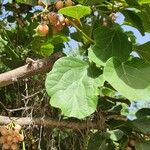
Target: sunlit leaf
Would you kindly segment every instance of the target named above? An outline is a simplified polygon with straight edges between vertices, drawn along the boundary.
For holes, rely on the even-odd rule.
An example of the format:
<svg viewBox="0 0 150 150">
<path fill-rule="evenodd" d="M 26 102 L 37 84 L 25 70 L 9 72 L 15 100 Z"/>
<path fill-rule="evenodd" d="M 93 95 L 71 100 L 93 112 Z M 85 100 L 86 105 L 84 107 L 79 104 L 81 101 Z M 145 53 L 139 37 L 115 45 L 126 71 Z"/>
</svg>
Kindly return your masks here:
<svg viewBox="0 0 150 150">
<path fill-rule="evenodd" d="M 146 62 L 147 61 L 141 59 L 135 58 L 130 61 L 124 62 L 119 61 L 118 59 L 112 58 L 107 61 L 104 71 L 104 75 L 105 79 L 106 80 L 119 92 L 124 96 L 130 100 L 149 100 L 150 98 L 150 64 Z"/>
<path fill-rule="evenodd" d="M 150 62 L 150 42 L 146 42 L 148 43 L 145 43 L 136 47 L 137 52 L 138 52 L 141 57 L 149 62 Z"/>
<path fill-rule="evenodd" d="M 65 57 L 60 59 L 55 63 L 53 68 L 51 72 L 47 74 L 46 83 L 46 89 L 48 93 L 51 97 L 50 104 L 55 107 L 57 107 L 61 109 L 64 115 L 70 117 L 83 118 L 89 115 L 95 111 L 96 109 L 98 96 L 98 87 L 103 85 L 103 79 L 100 74 L 100 70 L 95 68 L 96 67 L 89 67 L 88 63 L 85 62 L 73 57 Z"/>
<path fill-rule="evenodd" d="M 63 8 L 59 10 L 59 13 L 66 15 L 66 16 L 74 18 L 78 20 L 85 16 L 90 14 L 91 12 L 91 11 L 90 7 L 86 6 L 78 5 L 74 6 L 72 6 Z"/>
<path fill-rule="evenodd" d="M 99 27 L 101 28 L 97 28 L 94 33 L 94 38 L 96 42 L 96 44 L 92 47 L 89 50 L 89 59 L 94 62 L 99 66 L 100 65 L 104 65 L 109 58 L 113 56 L 115 56 L 122 60 L 126 60 L 128 58 L 132 48 L 131 44 L 132 43 L 128 41 L 128 37 L 119 29 L 113 29 L 105 27 Z"/>
</svg>

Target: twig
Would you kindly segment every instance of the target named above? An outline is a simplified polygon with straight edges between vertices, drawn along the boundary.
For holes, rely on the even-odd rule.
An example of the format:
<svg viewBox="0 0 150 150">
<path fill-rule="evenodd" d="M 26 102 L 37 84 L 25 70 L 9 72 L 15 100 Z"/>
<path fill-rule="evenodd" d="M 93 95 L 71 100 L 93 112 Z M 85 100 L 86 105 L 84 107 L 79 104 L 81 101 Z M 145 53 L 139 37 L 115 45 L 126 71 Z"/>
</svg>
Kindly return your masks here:
<svg viewBox="0 0 150 150">
<path fill-rule="evenodd" d="M 93 44 L 95 44 L 95 41 L 92 39 L 81 30 L 74 22 L 70 20 L 71 24 L 82 34 L 85 38 Z"/>
<path fill-rule="evenodd" d="M 44 90 L 39 90 L 41 91 L 38 91 L 33 94 L 28 96 L 29 97 L 24 96 L 24 99 L 23 97 L 22 101 L 33 98 L 35 96 L 42 92 Z"/>
<path fill-rule="evenodd" d="M 110 115 L 105 118 L 108 120 L 113 119 L 118 120 L 127 121 L 129 119 L 125 116 L 121 115 Z"/>
<path fill-rule="evenodd" d="M 115 98 L 107 96 L 104 96 L 100 98 L 111 100 L 110 101 L 117 103 L 115 102 L 118 102 L 124 103 L 130 106 L 131 104 L 131 102 L 127 99 L 119 98 Z"/>
<path fill-rule="evenodd" d="M 6 107 L 0 100 L 0 104 L 5 112 L 8 114 L 13 113 L 11 112 L 19 111 L 27 109 L 31 109 L 33 107 L 23 107 L 14 109 L 10 109 L 6 108 Z"/>
</svg>

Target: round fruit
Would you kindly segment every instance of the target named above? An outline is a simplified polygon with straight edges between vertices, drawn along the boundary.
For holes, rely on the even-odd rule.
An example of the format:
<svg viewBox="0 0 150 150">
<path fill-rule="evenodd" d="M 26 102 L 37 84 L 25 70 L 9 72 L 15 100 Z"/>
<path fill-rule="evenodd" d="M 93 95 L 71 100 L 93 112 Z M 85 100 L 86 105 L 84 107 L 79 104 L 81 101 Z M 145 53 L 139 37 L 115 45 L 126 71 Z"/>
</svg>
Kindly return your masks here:
<svg viewBox="0 0 150 150">
<path fill-rule="evenodd" d="M 5 150 L 10 149 L 10 145 L 6 143 L 7 144 L 3 144 L 3 149 L 7 149 Z"/>
<path fill-rule="evenodd" d="M 10 143 L 12 141 L 13 137 L 9 135 L 7 137 L 7 142 Z"/>
<path fill-rule="evenodd" d="M 15 136 L 12 140 L 13 143 L 18 143 L 18 137 Z"/>
<path fill-rule="evenodd" d="M 1 130 L 1 134 L 4 136 L 8 134 L 8 131 L 6 127 L 3 127 Z"/>
<path fill-rule="evenodd" d="M 24 140 L 24 136 L 21 134 L 19 134 L 18 139 L 19 141 L 23 141 Z"/>
<path fill-rule="evenodd" d="M 0 139 L 0 144 L 3 144 L 7 142 L 7 136 L 1 136 Z"/>
<path fill-rule="evenodd" d="M 131 139 L 129 142 L 130 146 L 134 147 L 135 145 L 135 140 Z"/>
<path fill-rule="evenodd" d="M 71 6 L 73 5 L 73 1 L 71 0 L 66 0 L 65 2 L 65 6 L 68 6 L 66 7 Z"/>
<path fill-rule="evenodd" d="M 115 13 L 111 13 L 109 16 L 109 17 L 111 21 L 115 21 L 117 19 L 117 15 Z"/>
<path fill-rule="evenodd" d="M 38 34 L 41 36 L 47 36 L 49 31 L 49 27 L 45 24 L 42 24 L 38 25 L 37 29 L 36 29 Z"/>
<path fill-rule="evenodd" d="M 47 16 L 51 25 L 53 25 L 53 26 L 57 24 L 58 20 L 58 15 L 57 17 L 56 13 L 52 12 L 50 12 Z"/>
<path fill-rule="evenodd" d="M 132 148 L 131 147 L 127 147 L 126 150 L 132 150 Z"/>
<path fill-rule="evenodd" d="M 21 126 L 18 124 L 16 124 L 14 128 L 14 130 L 16 130 L 20 131 L 21 130 Z"/>
<path fill-rule="evenodd" d="M 37 148 L 38 147 L 34 144 L 33 146 L 32 144 L 32 150 L 36 150 Z"/>
<path fill-rule="evenodd" d="M 63 1 L 60 0 L 56 2 L 55 7 L 57 10 L 58 10 L 64 7 L 64 5 Z"/>
<path fill-rule="evenodd" d="M 8 135 L 13 135 L 14 133 L 15 132 L 11 129 L 9 130 L 8 131 Z"/>
<path fill-rule="evenodd" d="M 12 144 L 11 147 L 12 150 L 17 150 L 17 144 Z"/>
</svg>

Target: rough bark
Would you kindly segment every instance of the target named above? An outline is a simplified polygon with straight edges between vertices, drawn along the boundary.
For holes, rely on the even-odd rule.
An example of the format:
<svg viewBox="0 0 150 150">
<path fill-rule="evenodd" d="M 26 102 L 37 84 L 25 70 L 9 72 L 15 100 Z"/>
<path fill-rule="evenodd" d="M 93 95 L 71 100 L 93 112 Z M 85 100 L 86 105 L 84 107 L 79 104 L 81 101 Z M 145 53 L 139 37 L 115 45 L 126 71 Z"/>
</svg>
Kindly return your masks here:
<svg viewBox="0 0 150 150">
<path fill-rule="evenodd" d="M 11 118 L 4 116 L 0 116 L 0 125 L 4 125 L 8 124 L 13 120 L 18 124 L 22 126 L 26 126 L 31 124 L 38 125 L 42 125 L 46 127 L 50 127 L 55 128 L 53 127 L 62 128 L 66 128 L 75 130 L 92 129 L 104 129 L 104 122 L 105 121 L 101 120 L 98 122 L 97 123 L 95 122 L 84 121 L 80 122 L 76 122 L 61 120 L 47 119 L 43 118 L 45 119 L 39 118 L 33 118 L 33 119 L 29 117 L 11 117 Z"/>
<path fill-rule="evenodd" d="M 35 61 L 31 59 L 27 59 L 27 64 L 23 66 L 7 72 L 0 74 L 0 87 L 3 87 L 18 81 L 18 80 L 23 79 L 30 77 L 34 75 L 41 74 L 42 72 L 42 74 L 47 72 L 50 71 L 53 65 L 56 60 L 63 56 L 63 54 L 61 53 L 56 53 L 51 56 L 47 58 L 41 59 Z"/>
</svg>

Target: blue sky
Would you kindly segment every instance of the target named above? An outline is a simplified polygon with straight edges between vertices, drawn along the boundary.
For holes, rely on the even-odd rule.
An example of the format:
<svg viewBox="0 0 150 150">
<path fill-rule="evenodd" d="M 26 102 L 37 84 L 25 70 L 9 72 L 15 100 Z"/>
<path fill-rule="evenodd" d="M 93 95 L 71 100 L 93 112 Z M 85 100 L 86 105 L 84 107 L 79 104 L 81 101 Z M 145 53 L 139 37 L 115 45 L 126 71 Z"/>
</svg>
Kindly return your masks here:
<svg viewBox="0 0 150 150">
<path fill-rule="evenodd" d="M 141 44 L 145 43 L 149 41 L 150 41 L 150 33 L 145 33 L 145 36 L 142 36 L 140 32 L 135 28 L 127 25 L 122 25 L 123 24 L 124 20 L 124 16 L 120 13 L 118 13 L 117 16 L 118 16 L 116 20 L 116 23 L 118 23 L 123 26 L 122 27 L 124 31 L 132 31 L 134 34 L 136 38 L 136 43 Z M 69 46 L 72 48 L 77 48 L 78 47 L 78 43 L 76 41 L 72 40 L 69 42 Z M 66 47 L 67 50 L 70 49 L 66 44 L 67 49 Z M 74 30 L 75 29 L 71 29 L 72 33 Z"/>
<path fill-rule="evenodd" d="M 136 42 L 140 44 L 146 43 L 146 42 L 150 41 L 150 33 L 145 33 L 145 36 L 142 36 L 139 31 L 135 28 L 130 26 L 124 25 L 122 25 L 122 27 L 124 30 L 125 31 L 132 31 L 137 39 Z M 120 13 L 118 13 L 118 17 L 116 21 L 117 23 L 122 24 L 124 20 L 124 16 Z"/>
</svg>

